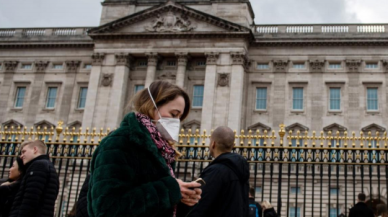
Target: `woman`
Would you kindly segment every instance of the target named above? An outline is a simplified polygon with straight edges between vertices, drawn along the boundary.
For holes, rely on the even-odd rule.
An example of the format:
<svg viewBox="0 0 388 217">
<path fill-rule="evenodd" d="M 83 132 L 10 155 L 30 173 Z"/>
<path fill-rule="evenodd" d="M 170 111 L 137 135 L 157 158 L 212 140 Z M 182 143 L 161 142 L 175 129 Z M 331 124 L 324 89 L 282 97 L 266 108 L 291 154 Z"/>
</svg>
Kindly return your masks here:
<svg viewBox="0 0 388 217">
<path fill-rule="evenodd" d="M 278 217 L 278 216 L 273 207 L 268 201 L 264 200 L 261 204 L 263 211 L 263 215 L 261 216 L 268 217 Z"/>
<path fill-rule="evenodd" d="M 0 216 L 2 217 L 6 217 L 8 216 L 12 206 L 13 201 L 18 190 L 20 186 L 20 181 L 25 171 L 23 162 L 21 158 L 17 157 L 9 171 L 9 176 L 8 181 L 1 184 L 0 189 Z"/>
<path fill-rule="evenodd" d="M 190 100 L 186 92 L 179 87 L 167 82 L 159 81 L 153 83 L 147 88 L 138 93 L 133 100 L 136 113 L 130 113 L 125 116 L 119 128 L 102 140 L 100 145 L 93 154 L 88 195 L 88 211 L 90 216 L 144 216 L 171 217 L 176 215 L 176 205 L 180 202 L 193 207 L 198 201 L 201 193 L 200 184 L 193 182 L 187 183 L 175 178 L 174 171 L 176 158 L 178 154 L 172 145 L 178 140 L 179 130 L 179 123 L 187 117 L 190 109 Z"/>
<path fill-rule="evenodd" d="M 383 204 L 378 204 L 376 207 L 377 213 L 377 217 L 388 217 L 388 214 L 387 205 Z"/>
</svg>

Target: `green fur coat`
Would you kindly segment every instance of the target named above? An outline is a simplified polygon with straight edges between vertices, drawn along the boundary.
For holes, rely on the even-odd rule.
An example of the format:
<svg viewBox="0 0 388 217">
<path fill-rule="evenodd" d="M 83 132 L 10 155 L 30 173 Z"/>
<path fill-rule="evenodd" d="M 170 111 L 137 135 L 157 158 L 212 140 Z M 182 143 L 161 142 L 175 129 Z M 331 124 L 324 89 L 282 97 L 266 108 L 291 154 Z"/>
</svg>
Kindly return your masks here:
<svg viewBox="0 0 388 217">
<path fill-rule="evenodd" d="M 181 197 L 180 188 L 176 180 L 171 176 L 167 165 L 152 140 L 149 132 L 142 124 L 138 122 L 134 113 L 128 113 L 122 122 L 120 127 L 108 136 L 102 140 L 100 145 L 94 152 L 91 164 L 91 175 L 89 184 L 88 199 L 88 209 L 89 215 L 99 217 L 106 216 L 113 217 L 117 216 L 146 217 L 169 217 L 173 215 L 173 207 L 180 201 Z"/>
</svg>

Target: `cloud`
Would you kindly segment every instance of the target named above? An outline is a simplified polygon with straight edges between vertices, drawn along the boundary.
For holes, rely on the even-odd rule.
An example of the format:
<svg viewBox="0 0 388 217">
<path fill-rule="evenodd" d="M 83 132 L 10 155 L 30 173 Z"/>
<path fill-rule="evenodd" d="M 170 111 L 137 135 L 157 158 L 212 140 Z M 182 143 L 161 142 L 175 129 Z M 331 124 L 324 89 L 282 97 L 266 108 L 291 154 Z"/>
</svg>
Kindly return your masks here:
<svg viewBox="0 0 388 217">
<path fill-rule="evenodd" d="M 255 22 L 258 24 L 296 24 L 319 23 L 355 23 L 360 22 L 360 20 L 355 12 L 347 10 L 346 0 L 270 0 L 253 0 L 251 3 L 256 15 Z"/>
</svg>

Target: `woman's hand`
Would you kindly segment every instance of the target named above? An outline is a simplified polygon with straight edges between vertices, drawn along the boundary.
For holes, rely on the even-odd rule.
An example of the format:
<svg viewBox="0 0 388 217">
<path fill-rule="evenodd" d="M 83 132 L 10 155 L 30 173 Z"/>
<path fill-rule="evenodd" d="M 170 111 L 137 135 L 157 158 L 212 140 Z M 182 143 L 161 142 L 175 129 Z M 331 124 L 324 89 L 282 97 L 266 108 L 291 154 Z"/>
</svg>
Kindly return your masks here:
<svg viewBox="0 0 388 217">
<path fill-rule="evenodd" d="M 183 182 L 182 180 L 178 179 L 176 179 L 180 187 L 182 197 L 181 202 L 189 206 L 193 206 L 198 203 L 198 202 L 201 198 L 202 189 L 201 191 L 200 186 L 201 188 L 201 184 L 198 183 L 193 181 L 194 182 Z"/>
</svg>

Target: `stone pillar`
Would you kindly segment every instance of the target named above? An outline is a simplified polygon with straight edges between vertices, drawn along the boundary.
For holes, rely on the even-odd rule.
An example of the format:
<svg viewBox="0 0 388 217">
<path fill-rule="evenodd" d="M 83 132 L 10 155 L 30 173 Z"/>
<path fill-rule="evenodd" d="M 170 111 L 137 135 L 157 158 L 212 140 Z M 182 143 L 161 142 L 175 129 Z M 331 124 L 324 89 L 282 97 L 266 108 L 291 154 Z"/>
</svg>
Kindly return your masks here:
<svg viewBox="0 0 388 217">
<path fill-rule="evenodd" d="M 184 86 L 185 77 L 187 64 L 188 60 L 188 53 L 176 53 L 178 65 L 176 77 L 176 85 L 177 85 L 183 88 Z"/>
<path fill-rule="evenodd" d="M 128 86 L 129 67 L 132 59 L 130 55 L 122 53 L 115 55 L 116 61 L 116 65 L 112 84 L 113 88 L 111 89 L 109 103 L 109 114 L 106 118 L 106 123 L 107 123 L 106 127 L 114 128 L 118 127 L 122 120 L 123 116 L 124 109 L 126 105 L 125 98 L 126 100 L 126 94 Z"/>
<path fill-rule="evenodd" d="M 105 53 L 94 53 L 92 56 L 93 61 L 92 64 L 93 65 L 91 70 L 89 79 L 87 96 L 86 101 L 83 118 L 82 125 L 83 128 L 86 129 L 86 127 L 93 127 L 93 123 L 94 115 L 96 107 L 97 98 L 101 74 L 102 74 L 102 64 L 105 57 Z M 98 127 L 102 127 L 100 126 L 95 126 Z"/>
<path fill-rule="evenodd" d="M 230 93 L 229 105 L 228 120 L 228 127 L 239 132 L 240 132 L 241 128 L 242 115 L 243 109 L 243 100 L 244 86 L 245 72 L 244 65 L 245 67 L 246 58 L 245 53 L 239 52 L 231 52 L 232 66 L 231 74 Z"/>
<path fill-rule="evenodd" d="M 148 58 L 147 71 L 145 84 L 145 88 L 149 87 L 150 84 L 155 80 L 156 68 L 158 61 L 159 57 L 158 57 L 157 53 L 146 53 L 146 55 Z"/>
<path fill-rule="evenodd" d="M 201 132 L 206 129 L 209 133 L 212 128 L 213 112 L 213 108 L 215 95 L 216 79 L 217 62 L 219 55 L 219 53 L 213 52 L 209 53 L 205 53 L 205 54 L 207 58 L 206 65 L 205 78 L 204 91 L 201 122 Z"/>
<path fill-rule="evenodd" d="M 0 89 L 0 121 L 1 123 L 5 121 L 8 117 L 6 115 L 8 111 L 8 105 L 11 88 L 13 83 L 14 73 L 15 69 L 16 69 L 19 62 L 17 61 L 4 61 L 3 66 L 5 67 L 5 71 L 3 81 L 1 84 Z M 10 99 L 13 100 L 15 99 Z"/>
</svg>

